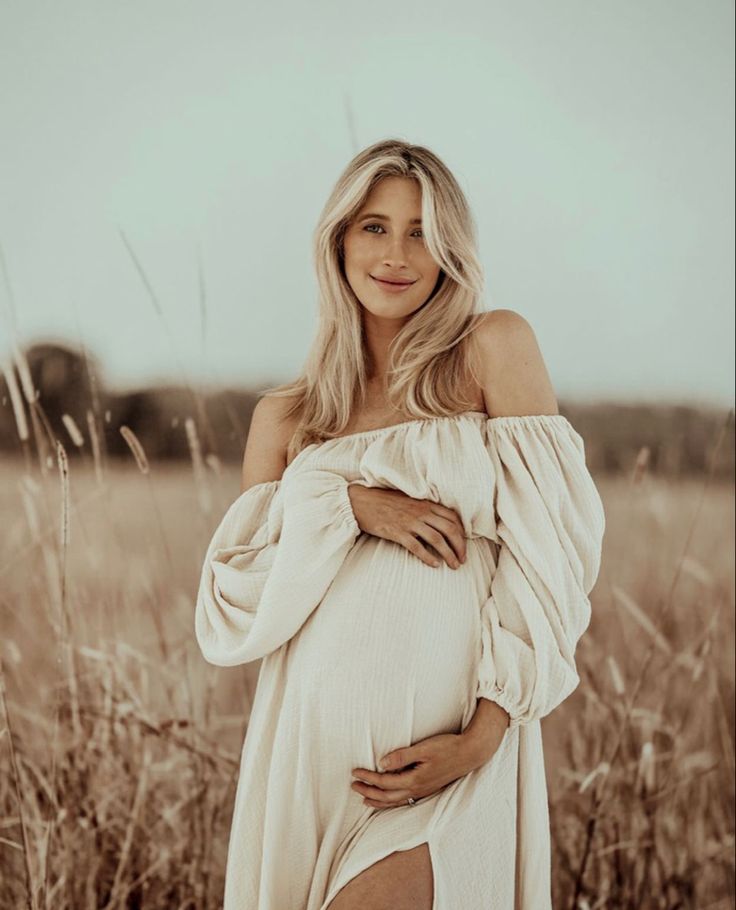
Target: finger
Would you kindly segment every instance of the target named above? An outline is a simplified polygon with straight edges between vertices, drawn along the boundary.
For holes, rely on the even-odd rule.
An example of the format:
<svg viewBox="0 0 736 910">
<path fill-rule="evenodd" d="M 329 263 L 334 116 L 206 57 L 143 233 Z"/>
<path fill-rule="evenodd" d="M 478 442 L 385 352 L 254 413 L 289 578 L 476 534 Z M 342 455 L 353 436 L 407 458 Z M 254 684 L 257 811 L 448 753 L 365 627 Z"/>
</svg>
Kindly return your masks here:
<svg viewBox="0 0 736 910">
<path fill-rule="evenodd" d="M 420 541 L 409 532 L 403 532 L 396 538 L 396 542 L 403 546 L 406 550 L 418 557 L 421 561 L 430 566 L 437 567 L 441 566 L 441 560 L 438 559 L 426 549 Z"/>
<path fill-rule="evenodd" d="M 364 805 L 370 806 L 377 809 L 395 808 L 401 806 L 407 806 L 408 802 L 408 797 L 396 802 L 381 802 L 365 797 L 363 800 Z M 417 796 L 414 801 L 417 802 L 421 797 Z"/>
<path fill-rule="evenodd" d="M 379 771 L 402 771 L 412 764 L 416 764 L 425 758 L 423 746 L 420 750 L 421 743 L 413 743 L 411 745 L 392 750 L 381 758 L 378 763 Z"/>
<path fill-rule="evenodd" d="M 450 542 L 457 557 L 461 562 L 465 561 L 467 548 L 467 544 L 464 527 L 453 511 L 450 518 L 442 514 L 438 514 L 432 509 L 426 514 L 421 516 L 420 520 L 438 530 Z"/>
<path fill-rule="evenodd" d="M 432 546 L 442 557 L 449 566 L 454 569 L 459 568 L 461 564 L 458 558 L 448 544 L 445 536 L 429 524 L 424 523 L 416 532 L 419 536 Z"/>
<path fill-rule="evenodd" d="M 361 783 L 384 791 L 397 790 L 408 788 L 412 788 L 416 783 L 416 769 L 412 769 L 381 773 L 361 770 L 353 773 L 355 779 L 353 783 Z"/>
<path fill-rule="evenodd" d="M 430 499 L 419 500 L 432 512 L 446 519 L 462 528 L 462 523 L 457 511 L 440 503 Z"/>
<path fill-rule="evenodd" d="M 405 802 L 415 792 L 411 789 L 407 788 L 384 790 L 377 787 L 373 787 L 359 782 L 355 782 L 351 785 L 351 789 L 358 793 L 366 799 L 372 800 L 382 805 L 390 804 L 395 805 Z"/>
</svg>

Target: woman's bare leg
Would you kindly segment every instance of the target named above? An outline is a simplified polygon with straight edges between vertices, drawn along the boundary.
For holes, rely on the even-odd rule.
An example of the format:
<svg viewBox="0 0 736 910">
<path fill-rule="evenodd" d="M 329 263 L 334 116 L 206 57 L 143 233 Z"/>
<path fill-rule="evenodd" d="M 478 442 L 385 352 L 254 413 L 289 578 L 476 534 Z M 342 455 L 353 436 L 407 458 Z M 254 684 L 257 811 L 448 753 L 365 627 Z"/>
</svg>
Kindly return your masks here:
<svg viewBox="0 0 736 910">
<path fill-rule="evenodd" d="M 433 874 L 429 849 L 426 842 L 410 850 L 395 852 L 378 861 L 350 880 L 338 893 L 325 910 L 432 910 L 433 900 Z"/>
</svg>

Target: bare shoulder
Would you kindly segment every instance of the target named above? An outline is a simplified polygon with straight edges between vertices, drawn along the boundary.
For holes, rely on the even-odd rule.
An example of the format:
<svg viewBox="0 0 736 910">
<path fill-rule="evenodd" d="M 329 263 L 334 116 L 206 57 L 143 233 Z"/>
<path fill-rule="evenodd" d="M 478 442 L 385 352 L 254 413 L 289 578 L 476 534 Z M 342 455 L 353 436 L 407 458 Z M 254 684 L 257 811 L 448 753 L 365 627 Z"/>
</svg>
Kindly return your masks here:
<svg viewBox="0 0 736 910">
<path fill-rule="evenodd" d="M 256 484 L 268 481 L 280 480 L 286 466 L 286 450 L 294 428 L 295 420 L 284 416 L 293 399 L 285 397 L 263 396 L 257 403 L 252 412 L 242 464 L 241 493 Z"/>
<path fill-rule="evenodd" d="M 484 313 L 475 330 L 479 377 L 487 413 L 492 417 L 534 415 L 559 413 L 557 400 L 536 335 L 530 323 L 521 314 L 509 309 L 498 309 Z"/>
</svg>

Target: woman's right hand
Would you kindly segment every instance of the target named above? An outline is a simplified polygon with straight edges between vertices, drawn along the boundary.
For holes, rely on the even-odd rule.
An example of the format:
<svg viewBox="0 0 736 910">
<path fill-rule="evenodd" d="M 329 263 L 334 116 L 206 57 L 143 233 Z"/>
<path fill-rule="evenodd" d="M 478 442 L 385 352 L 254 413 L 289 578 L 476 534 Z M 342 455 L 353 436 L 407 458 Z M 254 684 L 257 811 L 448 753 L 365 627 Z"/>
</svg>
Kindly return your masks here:
<svg viewBox="0 0 736 910">
<path fill-rule="evenodd" d="M 456 511 L 433 501 L 415 499 L 398 490 L 366 487 L 358 483 L 351 483 L 347 488 L 355 517 L 361 530 L 375 536 L 398 543 L 429 565 L 437 567 L 441 564 L 434 553 L 422 543 L 426 542 L 453 568 L 458 568 L 466 559 L 466 541 L 463 526 Z"/>
</svg>

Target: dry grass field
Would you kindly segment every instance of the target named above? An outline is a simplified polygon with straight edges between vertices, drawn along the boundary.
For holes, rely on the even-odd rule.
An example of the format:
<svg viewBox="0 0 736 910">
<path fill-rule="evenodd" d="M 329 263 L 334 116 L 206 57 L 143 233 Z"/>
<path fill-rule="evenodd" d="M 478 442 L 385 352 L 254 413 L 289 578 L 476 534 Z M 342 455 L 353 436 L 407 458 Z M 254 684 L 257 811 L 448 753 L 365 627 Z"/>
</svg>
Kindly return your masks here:
<svg viewBox="0 0 736 910">
<path fill-rule="evenodd" d="M 227 841 L 239 756 L 257 675 L 257 665 L 220 669 L 204 663 L 193 635 L 193 607 L 203 554 L 214 526 L 238 492 L 238 468 L 152 466 L 142 474 L 132 457 L 127 467 L 113 465 L 98 474 L 93 464 L 73 459 L 64 471 L 52 459 L 43 476 L 36 461 L 3 461 L 0 484 L 3 531 L 0 547 L 1 644 L 0 907 L 54 910 L 219 908 Z M 688 908 L 723 910 L 734 907 L 734 492 L 732 484 L 706 478 L 675 481 L 652 478 L 644 469 L 630 477 L 596 477 L 606 507 L 607 527 L 602 570 L 592 597 L 594 619 L 577 652 L 582 686 L 543 723 L 554 842 L 555 910 L 611 908 Z"/>
</svg>

